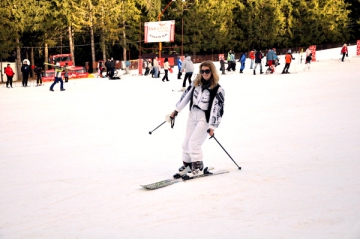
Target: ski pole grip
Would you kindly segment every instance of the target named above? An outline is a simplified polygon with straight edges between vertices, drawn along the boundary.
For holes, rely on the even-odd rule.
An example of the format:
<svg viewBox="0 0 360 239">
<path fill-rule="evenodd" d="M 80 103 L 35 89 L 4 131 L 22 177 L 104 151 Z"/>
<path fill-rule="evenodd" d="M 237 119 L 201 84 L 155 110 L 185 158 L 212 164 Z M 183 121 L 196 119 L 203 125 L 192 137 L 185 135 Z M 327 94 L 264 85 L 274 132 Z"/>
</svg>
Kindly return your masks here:
<svg viewBox="0 0 360 239">
<path fill-rule="evenodd" d="M 209 138 L 210 139 L 214 137 L 214 134 Z M 209 130 L 208 128 L 207 133 L 210 133 L 210 129 Z"/>
</svg>

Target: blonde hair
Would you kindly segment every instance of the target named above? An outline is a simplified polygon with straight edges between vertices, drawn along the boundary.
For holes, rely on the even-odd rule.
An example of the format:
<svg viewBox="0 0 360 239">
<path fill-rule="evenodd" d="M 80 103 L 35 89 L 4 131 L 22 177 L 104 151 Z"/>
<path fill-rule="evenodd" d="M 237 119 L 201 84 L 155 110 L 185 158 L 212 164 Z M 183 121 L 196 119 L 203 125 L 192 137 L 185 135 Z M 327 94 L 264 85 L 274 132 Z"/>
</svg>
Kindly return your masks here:
<svg viewBox="0 0 360 239">
<path fill-rule="evenodd" d="M 210 61 L 205 61 L 201 63 L 199 67 L 199 73 L 195 79 L 194 81 L 194 85 L 195 87 L 203 85 L 202 84 L 201 82 L 202 76 L 200 72 L 202 67 L 205 66 L 210 68 L 211 72 L 211 76 L 210 80 L 212 80 L 212 85 L 211 83 L 210 89 L 212 89 L 216 86 L 218 85 L 219 79 L 219 75 L 217 72 L 215 65 Z"/>
</svg>

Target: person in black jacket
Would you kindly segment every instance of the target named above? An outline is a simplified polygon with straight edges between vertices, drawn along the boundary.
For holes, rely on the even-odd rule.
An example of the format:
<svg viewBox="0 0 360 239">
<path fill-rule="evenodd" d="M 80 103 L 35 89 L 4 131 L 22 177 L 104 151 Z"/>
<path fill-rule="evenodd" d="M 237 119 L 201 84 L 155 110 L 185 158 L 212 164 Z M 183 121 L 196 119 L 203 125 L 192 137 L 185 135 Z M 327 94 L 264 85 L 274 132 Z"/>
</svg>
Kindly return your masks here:
<svg viewBox="0 0 360 239">
<path fill-rule="evenodd" d="M 257 65 L 260 65 L 260 74 L 263 74 L 262 69 L 262 63 L 261 63 L 263 56 L 261 52 L 262 51 L 256 51 L 255 49 L 255 66 L 253 72 L 254 75 L 256 75 L 256 71 Z"/>
<path fill-rule="evenodd" d="M 115 59 L 114 61 L 113 57 L 111 57 L 110 66 L 110 70 L 111 74 L 110 77 L 113 77 L 114 76 L 115 66 Z"/>
<path fill-rule="evenodd" d="M 36 67 L 34 70 L 35 73 L 37 77 L 37 85 L 35 86 L 41 86 L 42 84 L 42 68 L 40 67 Z"/>
<path fill-rule="evenodd" d="M 105 63 L 106 70 L 107 72 L 106 76 L 109 77 L 110 77 L 111 73 L 111 64 L 110 59 L 107 59 L 107 61 Z"/>
<path fill-rule="evenodd" d="M 28 61 L 25 60 L 23 63 L 22 68 L 21 66 L 22 77 L 23 75 L 22 85 L 23 87 L 27 87 L 28 80 L 29 74 L 31 70 L 30 66 L 28 65 Z"/>
</svg>

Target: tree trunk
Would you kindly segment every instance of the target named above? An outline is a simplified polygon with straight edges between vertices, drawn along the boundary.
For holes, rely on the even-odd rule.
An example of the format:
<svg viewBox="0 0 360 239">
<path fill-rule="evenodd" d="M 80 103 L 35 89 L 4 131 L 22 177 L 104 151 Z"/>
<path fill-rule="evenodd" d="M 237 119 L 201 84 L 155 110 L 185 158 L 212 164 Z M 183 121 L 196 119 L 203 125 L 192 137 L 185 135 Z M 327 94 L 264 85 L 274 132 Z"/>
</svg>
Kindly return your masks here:
<svg viewBox="0 0 360 239">
<path fill-rule="evenodd" d="M 73 64 L 75 67 L 75 61 L 74 46 L 73 40 L 72 29 L 70 25 L 68 28 L 69 41 L 70 53 L 72 57 Z"/>
<path fill-rule="evenodd" d="M 16 64 L 18 76 L 17 76 L 18 78 L 16 79 L 20 80 L 22 79 L 21 66 L 21 56 L 20 45 L 20 41 L 19 37 L 16 37 L 16 44 L 17 42 L 16 51 Z"/>
<path fill-rule="evenodd" d="M 123 36 L 123 60 L 125 61 L 127 60 L 127 56 L 125 55 L 127 55 L 126 44 L 126 39 L 125 24 L 125 20 L 123 23 L 124 27 Z"/>
<path fill-rule="evenodd" d="M 49 57 L 48 52 L 48 45 L 49 44 L 45 43 L 44 50 L 44 55 L 45 61 L 43 62 L 48 62 Z M 45 67 L 44 71 L 47 71 L 48 69 L 48 65 L 45 65 L 44 69 Z"/>
<path fill-rule="evenodd" d="M 96 66 L 95 51 L 94 36 L 93 26 L 92 23 L 90 27 L 91 41 L 91 48 L 92 64 L 92 72 L 95 73 L 96 73 Z"/>
<path fill-rule="evenodd" d="M 102 40 L 102 46 L 101 49 L 102 47 L 103 62 L 106 62 L 106 47 L 105 40 L 104 36 L 100 37 L 102 38 L 101 42 Z"/>
<path fill-rule="evenodd" d="M 94 34 L 93 23 L 92 8 L 92 4 L 90 0 L 89 1 L 89 5 L 90 23 L 91 23 L 90 27 L 91 47 L 92 65 L 92 72 L 95 73 L 96 73 L 96 67 L 95 51 Z"/>
</svg>

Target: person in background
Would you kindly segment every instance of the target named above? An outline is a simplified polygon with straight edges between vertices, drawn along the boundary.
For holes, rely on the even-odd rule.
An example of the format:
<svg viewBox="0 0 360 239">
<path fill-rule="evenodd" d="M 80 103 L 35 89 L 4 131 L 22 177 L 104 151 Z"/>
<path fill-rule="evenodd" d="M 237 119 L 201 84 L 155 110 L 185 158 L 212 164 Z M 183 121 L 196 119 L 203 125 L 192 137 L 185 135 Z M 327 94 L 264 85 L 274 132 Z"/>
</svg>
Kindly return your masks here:
<svg viewBox="0 0 360 239">
<path fill-rule="evenodd" d="M 305 65 L 306 63 L 304 70 L 304 71 L 308 70 L 309 72 L 310 68 L 310 64 L 312 59 L 312 54 L 310 51 L 310 53 L 306 58 L 306 60 Z"/>
<path fill-rule="evenodd" d="M 305 52 L 305 65 L 306 63 L 306 58 L 312 53 L 310 49 L 310 47 L 308 47 Z"/>
<path fill-rule="evenodd" d="M 23 76 L 22 85 L 23 87 L 27 87 L 28 80 L 29 74 L 31 70 L 30 66 L 29 66 L 27 61 L 24 61 L 23 66 L 22 64 L 21 71 Z"/>
<path fill-rule="evenodd" d="M 102 73 L 104 68 L 103 63 L 102 61 L 99 61 L 97 65 L 98 77 L 101 78 L 102 78 Z"/>
<path fill-rule="evenodd" d="M 129 74 L 130 73 L 130 69 L 131 63 L 128 59 L 126 62 L 125 60 L 125 74 Z"/>
<path fill-rule="evenodd" d="M 14 72 L 10 65 L 11 64 L 7 64 L 7 67 L 5 69 L 5 73 L 7 77 L 6 87 L 9 88 L 9 84 L 11 88 L 13 88 L 12 85 L 13 77 L 15 73 Z"/>
<path fill-rule="evenodd" d="M 231 69 L 234 73 L 236 69 L 236 64 L 235 53 L 233 52 L 231 52 L 230 59 L 230 63 Z"/>
<path fill-rule="evenodd" d="M 220 67 L 221 65 L 220 69 L 222 73 L 222 75 L 225 75 L 225 62 L 224 57 L 220 57 Z"/>
<path fill-rule="evenodd" d="M 262 51 L 258 51 L 254 50 L 255 52 L 254 57 L 255 55 L 255 64 L 253 72 L 254 75 L 256 75 L 256 69 L 259 64 L 260 66 L 260 74 L 263 74 L 262 67 L 262 60 L 263 56 L 261 52 Z"/>
<path fill-rule="evenodd" d="M 154 68 L 153 77 L 155 78 L 159 78 L 159 66 L 158 57 L 156 56 L 153 61 L 153 70 Z"/>
<path fill-rule="evenodd" d="M 276 48 L 273 48 L 274 56 L 274 65 L 276 68 L 279 64 L 280 65 L 278 56 L 277 56 L 276 52 Z"/>
<path fill-rule="evenodd" d="M 153 70 L 152 61 L 150 60 L 148 60 L 148 63 L 149 73 L 153 78 Z"/>
<path fill-rule="evenodd" d="M 37 77 L 37 82 L 36 86 L 41 86 L 42 84 L 42 68 L 38 67 L 37 66 L 34 70 L 35 73 Z"/>
<path fill-rule="evenodd" d="M 231 71 L 232 67 L 232 57 L 233 59 L 232 55 L 232 51 L 231 49 L 228 53 L 227 58 L 227 62 L 228 66 L 226 70 L 229 71 Z"/>
<path fill-rule="evenodd" d="M 68 78 L 69 74 L 68 76 L 69 67 L 67 62 L 66 61 L 64 68 L 63 68 L 65 73 L 64 76 L 66 84 L 68 82 Z M 101 61 L 101 66 L 100 66 L 102 69 L 102 63 Z"/>
<path fill-rule="evenodd" d="M 275 69 L 275 51 L 274 53 L 273 49 L 269 49 L 266 56 L 267 63 L 268 67 L 272 70 L 270 72 L 271 74 L 274 73 Z"/>
<path fill-rule="evenodd" d="M 344 44 L 341 50 L 342 58 L 342 62 L 344 62 L 345 55 L 346 56 L 348 56 L 348 49 L 346 44 Z"/>
<path fill-rule="evenodd" d="M 186 55 L 185 60 L 184 59 L 182 71 L 186 72 L 185 73 L 185 76 L 183 82 L 182 88 L 181 91 L 184 91 L 186 87 L 186 82 L 188 79 L 189 83 L 190 86 L 191 82 L 191 78 L 193 74 L 194 69 L 194 65 L 191 59 L 191 56 Z"/>
<path fill-rule="evenodd" d="M 185 90 L 172 113 L 166 116 L 167 121 L 175 122 L 175 118 L 190 102 L 190 110 L 186 128 L 185 136 L 182 147 L 182 156 L 183 166 L 180 167 L 179 172 L 174 175 L 174 178 L 181 178 L 186 179 L 198 176 L 204 174 L 211 174 L 203 164 L 203 153 L 201 147 L 208 135 L 213 137 L 215 129 L 219 126 L 223 115 L 224 109 L 225 94 L 224 90 L 219 84 L 219 76 L 214 64 L 210 61 L 205 61 L 200 64 L 199 69 L 199 73 L 193 83 Z"/>
<path fill-rule="evenodd" d="M 50 87 L 50 91 L 54 91 L 53 88 L 54 87 L 56 83 L 60 82 L 60 89 L 61 91 L 65 91 L 65 89 L 63 87 L 63 82 L 61 74 L 62 74 L 63 68 L 61 67 L 59 61 L 58 63 L 57 61 L 56 66 L 54 66 L 54 69 L 55 75 L 53 84 Z"/>
<path fill-rule="evenodd" d="M 178 73 L 177 78 L 180 79 L 181 79 L 182 73 L 182 61 L 180 56 L 177 56 L 178 64 Z"/>
<path fill-rule="evenodd" d="M 294 60 L 296 59 L 292 56 L 291 51 L 292 50 L 288 50 L 288 52 L 285 56 L 285 66 L 282 72 L 282 74 L 289 73 L 288 71 L 292 60 Z"/>
<path fill-rule="evenodd" d="M 255 57 L 255 50 L 251 50 L 253 51 L 250 51 L 249 55 L 250 61 L 250 69 L 254 69 L 253 68 Z"/>
<path fill-rule="evenodd" d="M 241 62 L 240 73 L 243 73 L 244 67 L 245 69 L 246 56 L 246 52 L 244 51 L 241 55 L 239 60 L 240 64 Z"/>
<path fill-rule="evenodd" d="M 120 69 L 115 68 L 114 73 L 115 74 L 111 77 L 108 77 L 109 80 L 118 80 L 122 78 L 120 78 L 121 72 L 120 74 Z"/>
<path fill-rule="evenodd" d="M 149 66 L 149 62 L 145 59 L 143 59 L 144 64 L 145 68 L 145 71 L 144 76 L 148 75 L 150 71 Z"/>
<path fill-rule="evenodd" d="M 113 77 L 115 69 L 115 59 L 114 61 L 113 57 L 111 57 L 110 64 L 110 75 L 111 73 L 110 77 Z"/>
<path fill-rule="evenodd" d="M 106 76 L 108 76 L 108 78 L 111 74 L 111 64 L 110 59 L 107 59 L 106 63 L 105 61 L 105 67 L 107 72 Z"/>
<path fill-rule="evenodd" d="M 170 66 L 168 60 L 168 58 L 165 58 L 164 61 L 164 70 L 165 74 L 163 78 L 162 79 L 163 83 L 164 82 L 166 81 L 164 80 L 169 81 L 168 77 L 168 73 Z"/>
</svg>

